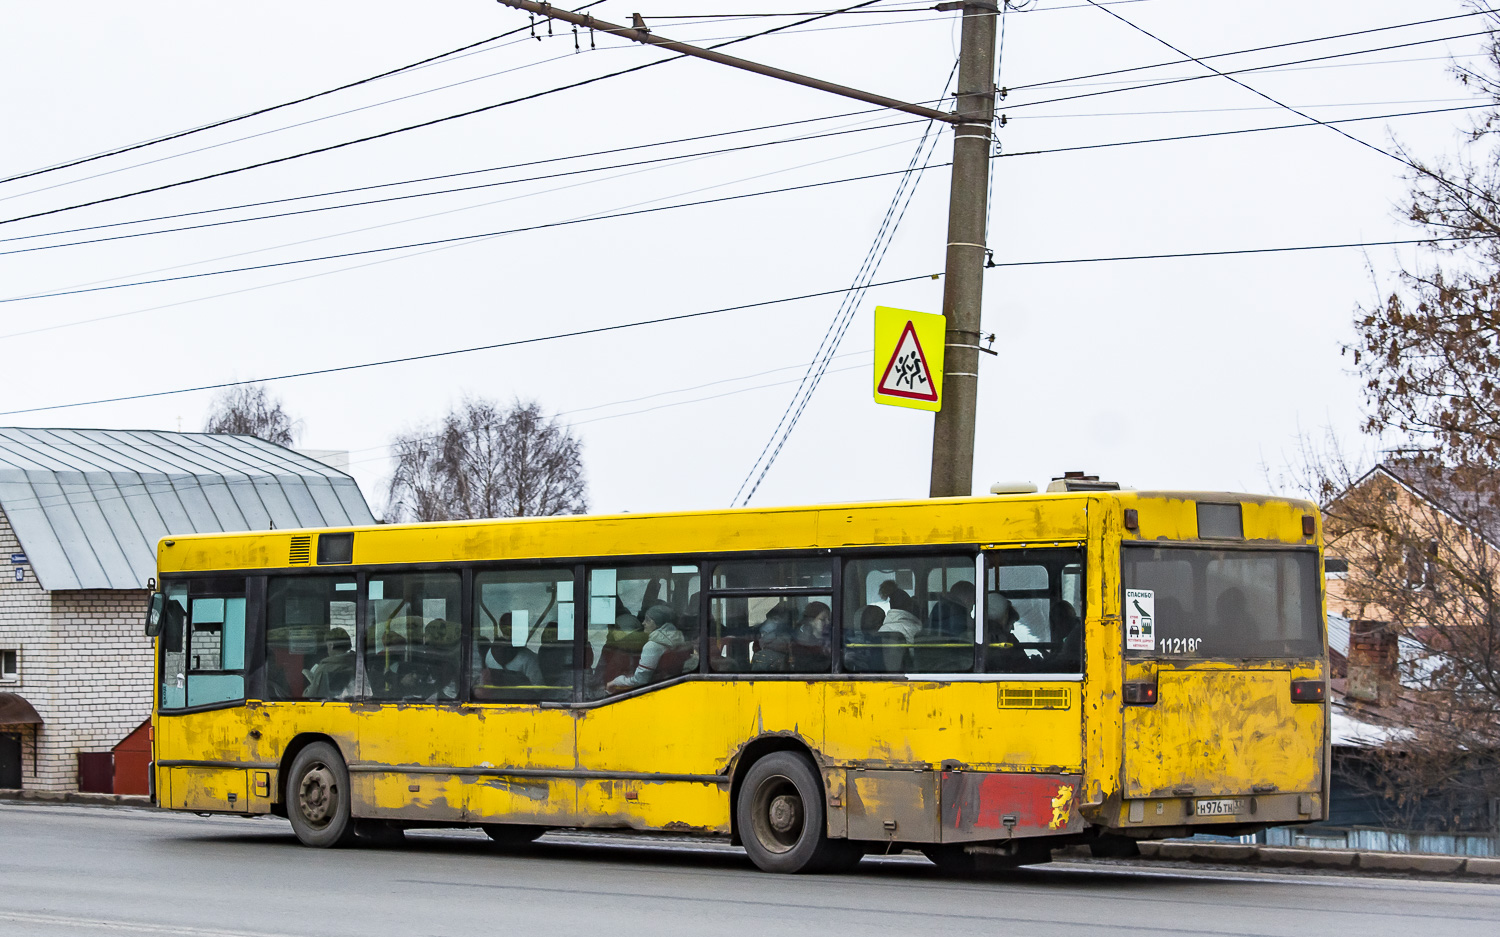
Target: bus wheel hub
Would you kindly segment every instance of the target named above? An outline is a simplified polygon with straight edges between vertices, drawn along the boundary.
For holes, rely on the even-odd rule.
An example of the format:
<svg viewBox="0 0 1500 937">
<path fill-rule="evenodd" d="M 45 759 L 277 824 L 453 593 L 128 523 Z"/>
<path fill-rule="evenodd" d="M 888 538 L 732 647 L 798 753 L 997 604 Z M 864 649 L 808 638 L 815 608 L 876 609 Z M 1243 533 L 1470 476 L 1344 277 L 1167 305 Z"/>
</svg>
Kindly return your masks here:
<svg viewBox="0 0 1500 937">
<path fill-rule="evenodd" d="M 307 772 L 304 776 L 299 787 L 299 805 L 304 818 L 314 824 L 325 822 L 328 818 L 332 800 L 333 779 L 331 774 L 324 766 L 318 766 Z"/>
<path fill-rule="evenodd" d="M 800 824 L 802 815 L 801 799 L 794 795 L 781 795 L 774 798 L 769 805 L 769 821 L 773 830 L 783 834 L 791 832 Z"/>
</svg>

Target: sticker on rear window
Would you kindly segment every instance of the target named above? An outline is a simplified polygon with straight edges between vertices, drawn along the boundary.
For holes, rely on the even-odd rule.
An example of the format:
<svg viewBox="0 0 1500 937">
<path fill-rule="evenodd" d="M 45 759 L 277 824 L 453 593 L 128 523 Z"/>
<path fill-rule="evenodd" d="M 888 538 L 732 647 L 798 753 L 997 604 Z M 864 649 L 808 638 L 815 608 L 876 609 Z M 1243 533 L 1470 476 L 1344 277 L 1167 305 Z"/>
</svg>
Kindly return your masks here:
<svg viewBox="0 0 1500 937">
<path fill-rule="evenodd" d="M 1127 589 L 1125 594 L 1126 600 L 1125 626 L 1126 630 L 1126 649 L 1131 650 L 1156 650 L 1156 641 L 1154 624 L 1154 590 L 1141 590 Z"/>
</svg>

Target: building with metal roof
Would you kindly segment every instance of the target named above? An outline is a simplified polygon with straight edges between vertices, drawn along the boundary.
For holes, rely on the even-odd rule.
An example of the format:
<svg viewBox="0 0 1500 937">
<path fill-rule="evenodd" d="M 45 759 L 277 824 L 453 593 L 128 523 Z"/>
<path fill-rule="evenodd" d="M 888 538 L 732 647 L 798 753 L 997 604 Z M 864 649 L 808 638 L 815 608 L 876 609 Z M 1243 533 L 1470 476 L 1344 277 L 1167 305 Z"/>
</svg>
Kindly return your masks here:
<svg viewBox="0 0 1500 937">
<path fill-rule="evenodd" d="M 149 714 L 151 695 L 151 643 L 141 634 L 146 584 L 155 574 L 157 541 L 174 534 L 372 524 L 376 521 L 352 477 L 309 456 L 250 436 L 154 431 L 0 428 L 0 563 L 8 554 L 12 573 L 0 575 L 0 694 L 12 703 L 0 713 L 30 708 L 26 721 L 0 720 L 0 789 L 11 785 L 51 790 L 77 789 L 80 756 L 98 758 L 138 727 Z"/>
</svg>

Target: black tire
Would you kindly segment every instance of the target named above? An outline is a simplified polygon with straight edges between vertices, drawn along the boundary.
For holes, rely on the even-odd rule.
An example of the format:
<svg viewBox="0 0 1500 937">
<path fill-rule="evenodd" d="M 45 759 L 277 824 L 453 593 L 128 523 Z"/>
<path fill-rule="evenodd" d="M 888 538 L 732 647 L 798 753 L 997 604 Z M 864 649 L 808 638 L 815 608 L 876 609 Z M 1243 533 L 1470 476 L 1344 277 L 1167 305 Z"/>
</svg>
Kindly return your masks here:
<svg viewBox="0 0 1500 937">
<path fill-rule="evenodd" d="M 508 848 L 518 848 L 532 843 L 546 832 L 545 827 L 514 824 L 482 824 L 483 830 L 497 846 Z"/>
<path fill-rule="evenodd" d="M 846 841 L 829 840 L 827 836 L 823 785 L 812 764 L 805 757 L 788 752 L 774 752 L 754 763 L 748 771 L 740 788 L 735 808 L 738 832 L 744 848 L 754 864 L 763 871 L 788 874 L 826 871 L 854 853 Z"/>
<path fill-rule="evenodd" d="M 355 826 L 351 813 L 351 796 L 348 770 L 338 750 L 327 742 L 315 742 L 302 749 L 293 761 L 286 787 L 286 799 L 288 818 L 299 841 L 306 846 L 324 848 L 346 846 L 355 840 Z"/>
</svg>

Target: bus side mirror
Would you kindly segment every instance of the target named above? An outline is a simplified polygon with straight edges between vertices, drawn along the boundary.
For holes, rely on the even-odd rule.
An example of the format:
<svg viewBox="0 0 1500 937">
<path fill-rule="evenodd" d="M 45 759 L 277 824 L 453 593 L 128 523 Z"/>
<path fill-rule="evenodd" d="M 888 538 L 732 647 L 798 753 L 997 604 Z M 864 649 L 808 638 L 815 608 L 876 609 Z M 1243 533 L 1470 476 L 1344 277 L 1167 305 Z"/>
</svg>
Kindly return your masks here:
<svg viewBox="0 0 1500 937">
<path fill-rule="evenodd" d="M 166 601 L 164 593 L 160 592 L 153 592 L 149 599 L 145 624 L 145 635 L 149 637 L 157 637 L 161 633 Z"/>
</svg>

